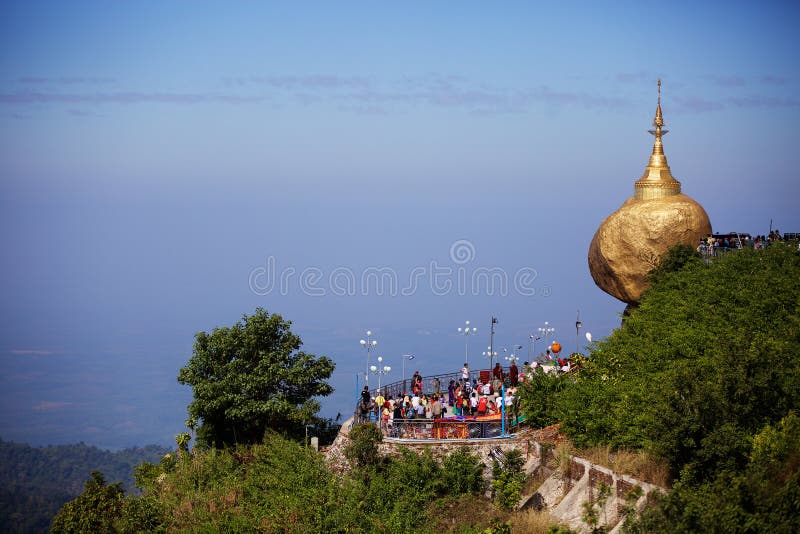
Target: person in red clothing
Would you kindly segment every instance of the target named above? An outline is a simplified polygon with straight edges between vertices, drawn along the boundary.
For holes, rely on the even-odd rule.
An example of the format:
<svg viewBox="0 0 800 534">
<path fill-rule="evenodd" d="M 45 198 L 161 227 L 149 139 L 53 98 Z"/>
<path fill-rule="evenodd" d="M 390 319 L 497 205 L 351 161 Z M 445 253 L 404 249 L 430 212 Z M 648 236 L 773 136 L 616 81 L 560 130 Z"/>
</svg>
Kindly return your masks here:
<svg viewBox="0 0 800 534">
<path fill-rule="evenodd" d="M 498 379 L 502 381 L 504 377 L 502 368 L 499 362 L 498 362 L 493 369 L 493 378 Z"/>
<path fill-rule="evenodd" d="M 516 387 L 518 383 L 519 372 L 517 367 L 515 361 L 512 361 L 509 371 L 509 378 L 511 387 Z"/>
<path fill-rule="evenodd" d="M 487 411 L 488 399 L 486 396 L 482 396 L 479 401 L 478 403 L 477 410 L 477 414 L 480 415 L 485 415 Z"/>
</svg>

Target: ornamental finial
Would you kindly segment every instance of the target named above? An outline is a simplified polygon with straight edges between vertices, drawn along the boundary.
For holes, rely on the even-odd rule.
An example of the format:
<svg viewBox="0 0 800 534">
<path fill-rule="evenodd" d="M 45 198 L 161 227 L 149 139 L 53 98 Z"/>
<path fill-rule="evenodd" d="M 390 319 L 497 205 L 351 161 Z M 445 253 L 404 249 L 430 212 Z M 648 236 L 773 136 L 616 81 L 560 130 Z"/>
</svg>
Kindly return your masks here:
<svg viewBox="0 0 800 534">
<path fill-rule="evenodd" d="M 657 85 L 658 85 L 658 94 L 656 114 L 653 124 L 656 128 L 656 132 L 650 132 L 657 137 L 661 137 L 661 134 L 666 134 L 667 131 L 661 132 L 661 128 L 664 124 L 660 102 L 661 92 L 661 81 L 659 77 Z"/>
<path fill-rule="evenodd" d="M 664 124 L 660 102 L 661 90 L 661 80 L 658 78 L 658 96 L 656 112 L 653 124 L 655 128 L 649 131 L 655 138 L 652 153 L 644 173 L 640 179 L 635 182 L 634 197 L 638 200 L 661 198 L 680 193 L 680 183 L 672 176 L 663 149 L 662 137 L 669 131 L 662 128 Z"/>
</svg>

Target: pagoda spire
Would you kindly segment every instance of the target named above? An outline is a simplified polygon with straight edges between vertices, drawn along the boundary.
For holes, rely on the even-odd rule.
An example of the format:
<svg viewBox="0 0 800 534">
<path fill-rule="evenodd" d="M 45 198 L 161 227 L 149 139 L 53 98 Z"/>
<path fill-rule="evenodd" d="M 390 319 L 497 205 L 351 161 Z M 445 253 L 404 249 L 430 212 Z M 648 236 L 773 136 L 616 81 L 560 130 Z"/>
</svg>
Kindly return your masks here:
<svg viewBox="0 0 800 534">
<path fill-rule="evenodd" d="M 649 200 L 679 194 L 681 190 L 680 183 L 672 175 L 663 150 L 662 138 L 669 130 L 663 129 L 664 123 L 661 106 L 661 80 L 658 79 L 658 97 L 655 117 L 653 121 L 654 129 L 648 131 L 655 137 L 652 153 L 644 173 L 639 180 L 635 182 L 634 195 L 635 200 Z"/>
</svg>

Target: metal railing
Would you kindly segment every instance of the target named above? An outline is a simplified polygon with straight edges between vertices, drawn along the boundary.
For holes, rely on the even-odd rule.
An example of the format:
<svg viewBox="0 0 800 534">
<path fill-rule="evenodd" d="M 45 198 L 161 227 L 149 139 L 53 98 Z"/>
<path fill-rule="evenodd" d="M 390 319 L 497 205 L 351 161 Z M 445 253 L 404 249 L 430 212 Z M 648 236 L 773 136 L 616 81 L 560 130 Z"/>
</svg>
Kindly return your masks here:
<svg viewBox="0 0 800 534">
<path fill-rule="evenodd" d="M 517 413 L 505 413 L 506 419 L 505 423 L 500 419 L 478 420 L 473 416 L 462 416 L 437 419 L 420 418 L 402 419 L 390 418 L 388 422 L 381 421 L 377 407 L 372 403 L 368 412 L 360 412 L 360 400 L 355 411 L 352 425 L 367 422 L 377 425 L 386 437 L 400 439 L 422 440 L 431 439 L 481 439 L 502 437 L 509 430 L 512 421 L 516 421 Z M 458 382 L 462 377 L 460 372 L 439 374 L 422 377 L 423 393 L 431 395 L 435 392 L 434 381 L 439 379 L 439 392 L 446 397 L 450 380 Z M 402 399 L 405 394 L 410 394 L 412 378 L 383 385 L 380 389 L 383 398 Z M 491 377 L 492 369 L 470 371 L 470 380 L 478 379 L 482 375 Z M 503 368 L 504 376 L 508 376 L 509 368 Z M 373 397 L 377 395 L 377 388 L 370 392 Z"/>
<path fill-rule="evenodd" d="M 447 394 L 450 379 L 457 383 L 462 378 L 460 370 L 459 372 L 432 375 L 422 377 L 423 392 L 428 395 L 434 394 L 434 381 L 438 378 L 440 382 L 440 393 Z M 406 393 L 411 394 L 412 378 L 406 379 L 383 385 L 381 388 L 381 392 L 384 397 L 392 396 L 392 398 L 402 397 Z M 470 370 L 470 379 L 475 380 L 479 378 L 481 371 L 491 377 L 492 369 Z M 503 367 L 504 376 L 508 376 L 509 371 L 509 367 Z M 378 388 L 371 390 L 371 394 L 375 396 Z"/>
<path fill-rule="evenodd" d="M 472 439 L 501 438 L 503 434 L 503 426 L 501 420 L 478 421 L 470 418 L 460 419 L 452 419 L 396 419 L 380 424 L 381 429 L 385 436 L 391 438 L 417 440 Z"/>
</svg>

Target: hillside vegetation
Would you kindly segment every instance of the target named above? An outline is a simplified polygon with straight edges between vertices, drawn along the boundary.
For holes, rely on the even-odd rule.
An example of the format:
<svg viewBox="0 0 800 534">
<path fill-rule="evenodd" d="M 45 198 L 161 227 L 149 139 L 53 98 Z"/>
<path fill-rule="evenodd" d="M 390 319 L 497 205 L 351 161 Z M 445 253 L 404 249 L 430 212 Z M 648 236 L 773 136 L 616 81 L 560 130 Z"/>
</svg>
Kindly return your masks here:
<svg viewBox="0 0 800 534">
<path fill-rule="evenodd" d="M 630 516 L 623 529 L 628 532 L 800 532 L 800 252 L 778 243 L 764 250 L 732 253 L 707 264 L 686 248 L 675 248 L 652 275 L 652 287 L 612 336 L 593 345 L 590 357 L 573 359 L 578 372 L 556 376 L 537 374 L 520 389 L 520 401 L 529 421 L 538 427 L 556 423 L 576 446 L 640 453 L 657 465 L 666 465 L 673 483 L 669 493 L 654 497 L 639 517 Z M 304 395 L 271 397 L 264 385 L 273 366 L 283 373 L 297 361 L 287 355 L 299 345 L 274 350 L 254 339 L 242 344 L 238 334 L 214 347 L 199 336 L 193 366 L 204 378 L 195 382 L 194 416 L 201 404 L 209 403 L 216 418 L 225 413 L 206 393 L 223 376 L 221 390 L 233 419 L 220 418 L 200 436 L 201 447 L 188 451 L 188 433 L 179 442 L 179 454 L 136 467 L 135 480 L 143 495 L 128 495 L 96 474 L 88 480 L 83 494 L 63 507 L 54 521 L 53 532 L 197 532 L 485 532 L 548 532 L 548 520 L 525 520 L 511 512 L 525 483 L 519 456 L 512 453 L 492 466 L 493 483 L 485 485 L 479 461 L 466 450 L 456 451 L 439 463 L 430 455 L 402 451 L 397 459 L 378 455 L 379 431 L 369 424 L 353 427 L 345 454 L 353 467 L 348 474 L 331 473 L 319 454 L 292 440 L 299 421 L 314 419 Z M 297 409 L 295 420 L 270 417 L 264 437 L 254 444 L 255 418 L 276 402 L 287 402 Z M 228 386 L 245 381 L 248 368 L 259 371 L 253 398 L 244 403 L 232 396 Z M 315 369 L 315 357 L 303 356 L 301 369 Z M 257 323 L 270 320 L 268 314 L 258 311 Z M 228 443 L 245 435 L 247 444 Z M 247 317 L 237 328 L 246 330 Z"/>
<path fill-rule="evenodd" d="M 327 467 L 323 455 L 294 441 L 273 433 L 267 435 L 262 444 L 192 451 L 165 458 L 160 464 L 144 464 L 136 469 L 136 484 L 145 491 L 141 496 L 125 496 L 120 489 L 95 478 L 90 479 L 83 495 L 63 507 L 53 524 L 53 532 L 243 532 L 300 533 L 363 532 L 367 533 L 434 532 L 508 532 L 508 520 L 521 521 L 526 515 L 513 516 L 506 510 L 519 500 L 521 455 L 509 455 L 504 464 L 495 463 L 494 503 L 483 496 L 486 487 L 481 460 L 464 449 L 456 450 L 439 462 L 429 453 L 420 455 L 404 449 L 398 458 L 381 457 L 376 449 L 381 435 L 372 424 L 354 426 L 352 445 L 345 451 L 354 468 L 347 474 L 335 474 Z"/>
<path fill-rule="evenodd" d="M 706 263 L 686 248 L 673 248 L 653 275 L 653 285 L 639 305 L 608 338 L 593 345 L 589 359 L 576 362 L 581 370 L 574 376 L 537 376 L 525 389 L 523 403 L 532 420 L 542 425 L 560 421 L 562 431 L 579 447 L 598 446 L 645 451 L 667 461 L 675 484 L 669 495 L 647 511 L 631 530 L 647 532 L 696 532 L 800 531 L 800 284 L 800 253 L 794 248 L 778 243 L 762 251 L 742 250 Z"/>
<path fill-rule="evenodd" d="M 121 483 L 127 489 L 133 489 L 133 468 L 144 461 L 155 461 L 170 450 L 163 447 L 154 446 L 131 448 L 113 452 L 82 444 L 37 447 L 0 440 L 0 532 L 47 532 L 53 517 L 63 504 L 79 495 L 83 489 L 85 481 L 92 471 L 102 472 L 108 480 Z"/>
</svg>

